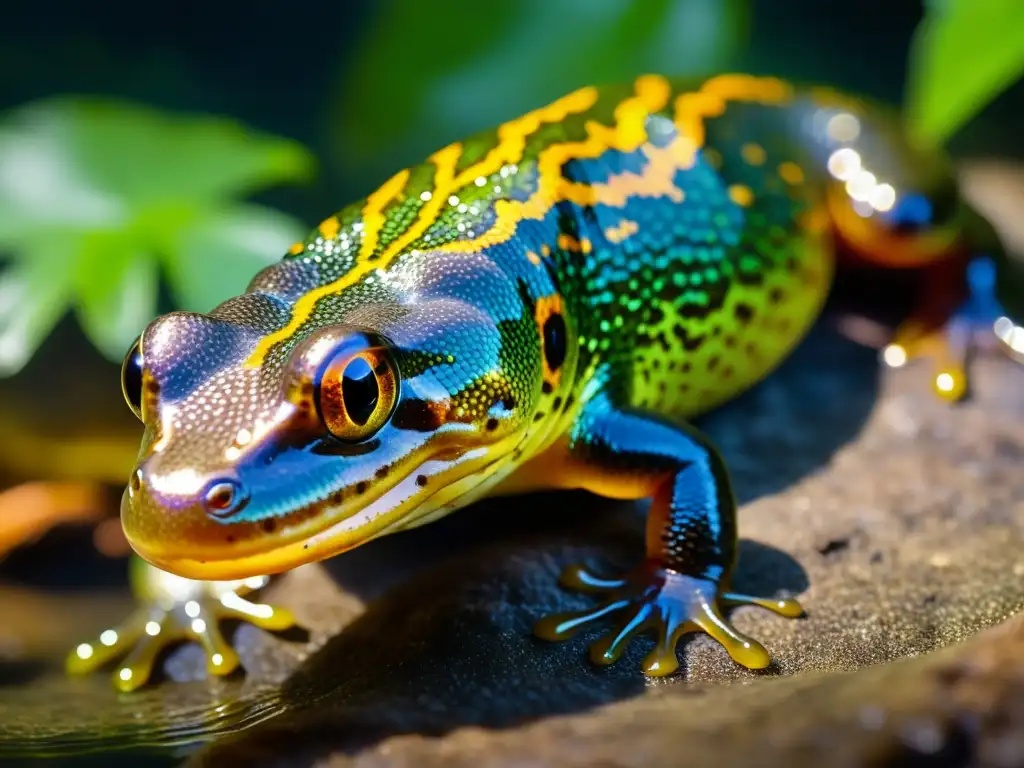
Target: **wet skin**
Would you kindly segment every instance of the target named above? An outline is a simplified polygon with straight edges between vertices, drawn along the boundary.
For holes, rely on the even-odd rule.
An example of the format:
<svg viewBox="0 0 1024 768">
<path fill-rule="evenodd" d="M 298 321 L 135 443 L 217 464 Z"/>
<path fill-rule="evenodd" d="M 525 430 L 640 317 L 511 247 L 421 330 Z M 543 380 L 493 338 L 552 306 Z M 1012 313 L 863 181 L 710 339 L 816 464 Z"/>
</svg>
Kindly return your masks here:
<svg viewBox="0 0 1024 768">
<path fill-rule="evenodd" d="M 885 356 L 893 364 L 937 350 L 935 391 L 951 400 L 962 396 L 967 384 L 967 357 L 976 334 L 1011 341 L 1019 322 L 1020 278 L 985 222 L 962 201 L 946 157 L 911 147 L 884 108 L 825 89 L 797 87 L 776 79 L 726 74 L 698 82 L 645 76 L 628 85 L 581 89 L 541 109 L 439 151 L 325 221 L 282 260 L 256 276 L 246 292 L 206 314 L 173 313 L 151 322 L 124 362 L 125 395 L 146 427 L 139 459 L 122 502 L 122 523 L 133 549 L 159 569 L 190 579 L 246 579 L 334 556 L 382 535 L 421 525 L 488 495 L 576 487 L 621 500 L 650 498 L 645 560 L 621 579 L 606 579 L 575 565 L 562 575 L 565 585 L 603 595 L 594 609 L 541 619 L 537 634 L 556 641 L 608 616 L 619 625 L 590 649 L 595 663 L 614 662 L 637 632 L 654 631 L 658 643 L 643 664 L 647 675 L 666 675 L 677 669 L 676 643 L 686 632 L 707 631 L 739 663 L 754 669 L 770 664 L 768 650 L 730 625 L 723 608 L 754 604 L 791 618 L 803 612 L 796 600 L 735 594 L 728 586 L 736 558 L 736 503 L 720 453 L 687 421 L 751 387 L 774 369 L 813 324 L 832 285 L 838 251 L 852 264 L 918 271 L 923 277 L 922 308 L 899 329 Z M 143 683 L 152 663 L 129 668 L 127 688 Z M 220 596 L 201 605 L 215 628 Z M 224 643 L 192 633 L 224 659 Z M 115 649 L 135 646 L 138 634 Z"/>
</svg>

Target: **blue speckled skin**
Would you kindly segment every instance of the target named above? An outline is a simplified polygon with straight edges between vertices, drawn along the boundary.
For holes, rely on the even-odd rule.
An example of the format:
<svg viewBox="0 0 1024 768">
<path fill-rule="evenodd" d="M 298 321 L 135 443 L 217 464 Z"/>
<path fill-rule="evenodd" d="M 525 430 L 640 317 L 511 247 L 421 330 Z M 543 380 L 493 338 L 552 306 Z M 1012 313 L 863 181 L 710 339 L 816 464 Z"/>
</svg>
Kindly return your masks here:
<svg viewBox="0 0 1024 768">
<path fill-rule="evenodd" d="M 627 86 L 581 89 L 545 107 L 435 153 L 425 163 L 397 173 L 374 193 L 326 220 L 285 259 L 256 276 L 247 292 L 204 315 L 174 313 L 150 324 L 125 369 L 135 384 L 127 391 L 147 429 L 122 511 L 125 532 L 138 553 L 163 569 L 193 578 L 243 578 L 329 557 L 381 535 L 427 522 L 488 494 L 575 487 L 618 498 L 651 498 L 646 560 L 624 580 L 606 580 L 575 566 L 563 578 L 571 586 L 610 593 L 595 610 L 542 620 L 537 633 L 556 640 L 603 616 L 619 613 L 622 626 L 591 648 L 596 663 L 613 662 L 637 631 L 654 627 L 660 640 L 643 666 L 649 675 L 676 669 L 675 642 L 688 631 L 706 630 L 748 668 L 768 665 L 768 651 L 733 628 L 720 611 L 731 604 L 756 604 L 789 617 L 802 611 L 793 599 L 760 599 L 728 591 L 736 549 L 736 505 L 721 456 L 686 420 L 730 398 L 764 377 L 798 343 L 819 312 L 831 285 L 837 243 L 863 262 L 906 268 L 959 264 L 973 215 L 960 201 L 946 158 L 910 147 L 891 115 L 824 89 L 802 89 L 772 78 L 726 75 L 685 83 L 648 75 Z"/>
</svg>

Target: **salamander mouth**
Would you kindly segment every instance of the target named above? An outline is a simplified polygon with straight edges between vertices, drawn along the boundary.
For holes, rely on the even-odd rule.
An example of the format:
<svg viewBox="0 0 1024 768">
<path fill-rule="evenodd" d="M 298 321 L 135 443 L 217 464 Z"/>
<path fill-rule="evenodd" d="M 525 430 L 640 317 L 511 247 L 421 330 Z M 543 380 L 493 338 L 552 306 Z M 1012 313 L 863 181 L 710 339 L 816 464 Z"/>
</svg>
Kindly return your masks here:
<svg viewBox="0 0 1024 768">
<path fill-rule="evenodd" d="M 230 545 L 197 547 L 188 551 L 130 537 L 128 542 L 141 557 L 161 569 L 185 578 L 200 580 L 232 580 L 279 573 L 343 553 L 382 535 L 414 526 L 452 511 L 498 480 L 501 467 L 508 464 L 520 436 L 512 435 L 495 443 L 463 451 L 456 456 L 428 458 L 400 480 L 359 506 L 333 507 L 323 500 L 289 512 L 285 519 L 295 522 L 279 534 L 268 533 L 246 543 L 245 548 Z M 126 493 L 121 505 L 129 503 Z"/>
</svg>

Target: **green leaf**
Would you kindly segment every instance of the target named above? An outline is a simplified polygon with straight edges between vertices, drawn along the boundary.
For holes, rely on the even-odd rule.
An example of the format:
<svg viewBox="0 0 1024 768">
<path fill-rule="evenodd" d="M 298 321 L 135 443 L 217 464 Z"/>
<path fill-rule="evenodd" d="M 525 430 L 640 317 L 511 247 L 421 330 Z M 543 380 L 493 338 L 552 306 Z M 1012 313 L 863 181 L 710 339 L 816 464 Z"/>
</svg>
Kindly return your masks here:
<svg viewBox="0 0 1024 768">
<path fill-rule="evenodd" d="M 78 243 L 64 238 L 51 236 L 39 238 L 26 246 L 21 260 L 0 272 L 0 376 L 12 375 L 22 369 L 33 353 L 67 311 L 68 301 L 72 293 L 74 276 L 66 264 L 75 258 Z"/>
<path fill-rule="evenodd" d="M 679 75 L 723 67 L 746 34 L 750 0 L 522 0 L 489 4 L 459 0 L 460 12 L 444 14 L 444 27 L 439 26 L 436 6 L 416 0 L 389 0 L 358 55 L 360 66 L 348 69 L 340 84 L 331 136 L 336 137 L 335 152 L 345 169 L 371 167 L 376 176 L 478 130 L 495 125 L 586 84 L 628 81 L 645 70 Z"/>
<path fill-rule="evenodd" d="M 292 218 L 267 208 L 249 204 L 210 212 L 179 233 L 175 258 L 167 260 L 166 268 L 171 287 L 182 309 L 206 312 L 224 300 L 242 292 L 258 270 L 279 260 L 291 245 L 304 236 L 308 228 Z"/>
<path fill-rule="evenodd" d="M 101 352 L 111 360 L 123 357 L 130 345 L 156 313 L 156 294 L 158 287 L 158 265 L 148 254 L 140 253 L 132 239 L 122 234 L 104 234 L 86 235 L 82 239 L 83 251 L 76 265 L 75 278 L 77 314 L 83 330 Z"/>
<path fill-rule="evenodd" d="M 0 248 L 14 259 L 0 286 L 20 301 L 17 310 L 0 308 L 0 375 L 18 370 L 59 317 L 73 307 L 85 333 L 105 356 L 118 361 L 155 311 L 161 260 L 175 277 L 176 294 L 193 306 L 208 309 L 207 299 L 240 284 L 266 263 L 269 252 L 279 258 L 296 236 L 297 226 L 292 220 L 266 208 L 239 206 L 238 199 L 274 184 L 308 180 L 314 164 L 308 152 L 293 141 L 263 134 L 221 117 L 171 115 L 143 106 L 105 100 L 62 97 L 26 105 L 7 114 L 0 126 Z"/>
<path fill-rule="evenodd" d="M 911 129 L 920 140 L 932 144 L 942 144 L 1003 90 L 1024 73 L 1024 3 L 1019 0 L 945 0 L 930 4 L 925 18 L 917 29 L 911 51 L 910 74 L 907 87 L 907 111 Z"/>
</svg>

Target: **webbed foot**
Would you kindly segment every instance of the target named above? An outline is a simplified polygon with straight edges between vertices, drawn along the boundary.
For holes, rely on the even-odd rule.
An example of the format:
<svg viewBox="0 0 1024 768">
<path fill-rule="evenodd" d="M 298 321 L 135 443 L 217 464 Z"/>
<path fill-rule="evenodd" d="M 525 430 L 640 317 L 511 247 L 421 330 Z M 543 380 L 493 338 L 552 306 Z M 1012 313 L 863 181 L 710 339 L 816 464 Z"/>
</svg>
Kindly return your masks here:
<svg viewBox="0 0 1024 768">
<path fill-rule="evenodd" d="M 932 382 L 933 389 L 942 399 L 953 402 L 958 401 L 966 395 L 969 387 L 969 361 L 974 352 L 1002 347 L 1012 355 L 1024 352 L 1024 330 L 1019 330 L 1009 318 L 995 296 L 995 268 L 991 258 L 975 258 L 967 265 L 966 274 L 969 296 L 942 322 L 936 322 L 927 309 L 914 314 L 898 327 L 891 341 L 882 351 L 882 360 L 891 368 L 901 367 L 911 360 L 926 357 L 934 360 L 935 372 Z"/>
<path fill-rule="evenodd" d="M 647 676 L 667 676 L 678 669 L 676 650 L 677 642 L 686 634 L 703 631 L 719 642 L 736 662 L 750 669 L 760 669 L 770 665 L 771 658 L 767 650 L 756 640 L 738 631 L 722 614 L 722 608 L 743 605 L 756 605 L 788 618 L 803 616 L 802 606 L 794 599 L 760 598 L 721 590 L 714 581 L 690 576 L 665 568 L 655 561 L 650 560 L 623 579 L 607 579 L 596 576 L 583 565 L 571 565 L 562 572 L 561 584 L 573 590 L 608 594 L 606 599 L 594 608 L 544 617 L 535 625 L 535 633 L 544 640 L 557 641 L 568 639 L 579 630 L 604 617 L 618 614 L 620 622 L 618 628 L 595 641 L 590 647 L 590 658 L 595 664 L 606 665 L 617 661 L 633 638 L 644 631 L 657 631 L 657 641 L 654 650 L 643 660 L 642 669 Z"/>
<path fill-rule="evenodd" d="M 114 686 L 124 692 L 135 690 L 149 680 L 155 662 L 161 652 L 170 646 L 185 641 L 198 642 L 206 653 L 208 675 L 228 675 L 239 666 L 239 657 L 220 632 L 218 622 L 225 619 L 240 620 L 271 631 L 286 630 L 296 623 L 290 611 L 246 600 L 241 596 L 260 589 L 269 582 L 269 577 L 256 577 L 244 580 L 220 582 L 193 581 L 164 572 L 134 556 L 131 563 L 131 588 L 140 605 L 120 626 L 103 631 L 94 642 L 81 643 L 65 660 L 68 674 L 81 675 L 92 673 L 114 658 L 123 657 L 123 661 L 113 675 Z"/>
</svg>

